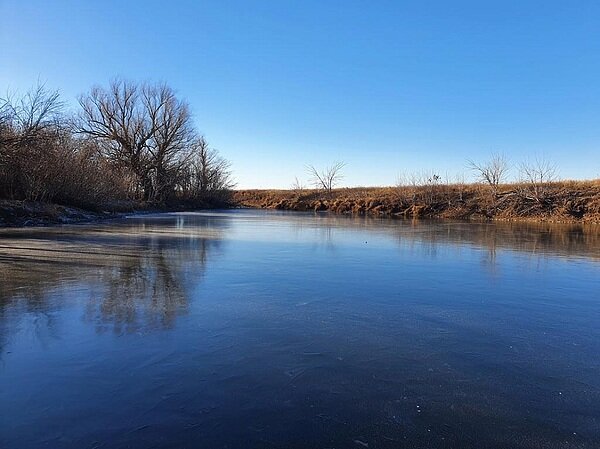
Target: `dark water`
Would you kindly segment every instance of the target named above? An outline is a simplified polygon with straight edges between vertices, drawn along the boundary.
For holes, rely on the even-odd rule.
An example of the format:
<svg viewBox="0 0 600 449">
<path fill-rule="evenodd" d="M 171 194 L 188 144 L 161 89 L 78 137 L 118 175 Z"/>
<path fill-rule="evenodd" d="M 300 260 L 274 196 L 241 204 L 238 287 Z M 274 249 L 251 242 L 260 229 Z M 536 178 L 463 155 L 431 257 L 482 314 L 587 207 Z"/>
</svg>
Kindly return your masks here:
<svg viewBox="0 0 600 449">
<path fill-rule="evenodd" d="M 99 225 L 0 231 L 0 448 L 430 448 L 600 448 L 600 229 L 577 226 L 413 222 L 245 211 L 138 217 Z"/>
</svg>

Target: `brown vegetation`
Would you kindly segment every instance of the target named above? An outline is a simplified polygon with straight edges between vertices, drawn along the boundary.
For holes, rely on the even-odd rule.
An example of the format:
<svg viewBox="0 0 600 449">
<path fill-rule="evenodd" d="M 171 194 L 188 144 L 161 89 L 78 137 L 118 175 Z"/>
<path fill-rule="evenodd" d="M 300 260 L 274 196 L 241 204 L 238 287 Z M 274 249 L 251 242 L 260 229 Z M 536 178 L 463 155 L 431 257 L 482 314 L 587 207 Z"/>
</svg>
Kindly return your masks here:
<svg viewBox="0 0 600 449">
<path fill-rule="evenodd" d="M 433 179 L 421 185 L 406 185 L 398 187 L 335 189 L 330 192 L 322 190 L 241 190 L 234 193 L 234 199 L 239 206 L 301 211 L 330 211 L 335 213 L 400 217 L 480 219 L 529 219 L 546 221 L 581 222 L 600 222 L 600 181 L 567 181 L 540 184 L 537 180 L 512 184 L 489 185 L 485 184 L 443 184 Z"/>
<path fill-rule="evenodd" d="M 41 85 L 20 97 L 9 95 L 0 99 L 0 200 L 37 202 L 52 203 L 98 211 L 143 208 L 170 207 L 185 204 L 188 208 L 221 205 L 227 202 L 229 189 L 233 186 L 228 162 L 219 155 L 194 128 L 187 103 L 177 97 L 171 88 L 163 84 L 151 85 L 115 80 L 107 88 L 95 87 L 79 98 L 80 110 L 72 114 L 67 114 L 57 91 L 50 91 Z"/>
<path fill-rule="evenodd" d="M 542 159 L 519 164 L 519 183 L 505 184 L 510 165 L 503 155 L 494 155 L 486 162 L 468 162 L 479 183 L 466 185 L 462 177 L 450 182 L 434 172 L 412 175 L 395 187 L 336 189 L 346 163 L 338 162 L 320 170 L 309 164 L 306 169 L 315 190 L 309 190 L 296 178 L 291 191 L 263 190 L 238 191 L 231 197 L 232 180 L 229 163 L 219 155 L 195 129 L 187 103 L 165 84 L 138 84 L 116 79 L 107 88 L 95 87 L 79 98 L 79 111 L 67 114 L 58 93 L 39 86 L 19 98 L 10 95 L 0 101 L 0 225 L 27 223 L 28 214 L 36 218 L 33 222 L 68 222 L 86 214 L 83 210 L 74 212 L 75 208 L 104 213 L 141 209 L 178 208 L 198 208 L 234 205 L 304 211 L 329 211 L 348 214 L 411 217 L 497 219 L 522 219 L 593 222 L 600 222 L 600 181 L 557 181 L 556 167 Z M 47 207 L 48 202 L 72 208 Z"/>
</svg>

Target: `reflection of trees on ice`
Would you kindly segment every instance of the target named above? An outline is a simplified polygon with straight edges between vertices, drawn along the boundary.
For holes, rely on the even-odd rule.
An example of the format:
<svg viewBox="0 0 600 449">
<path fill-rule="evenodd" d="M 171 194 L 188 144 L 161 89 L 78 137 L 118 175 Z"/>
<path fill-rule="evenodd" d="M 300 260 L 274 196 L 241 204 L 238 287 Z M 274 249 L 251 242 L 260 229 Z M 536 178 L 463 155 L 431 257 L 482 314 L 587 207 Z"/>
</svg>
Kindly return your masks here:
<svg viewBox="0 0 600 449">
<path fill-rule="evenodd" d="M 11 332 L 8 327 L 15 327 L 25 311 L 39 318 L 37 323 L 47 329 L 55 326 L 52 311 L 63 307 L 74 299 L 85 299 L 85 320 L 95 322 L 98 331 L 130 332 L 172 327 L 178 315 L 186 312 L 190 300 L 188 291 L 201 280 L 211 252 L 219 250 L 223 230 L 223 221 L 216 223 L 210 219 L 196 220 L 195 227 L 185 227 L 186 218 L 172 217 L 173 223 L 124 226 L 89 228 L 17 230 L 0 243 L 0 277 L 4 280 L 0 285 L 0 340 Z"/>
</svg>

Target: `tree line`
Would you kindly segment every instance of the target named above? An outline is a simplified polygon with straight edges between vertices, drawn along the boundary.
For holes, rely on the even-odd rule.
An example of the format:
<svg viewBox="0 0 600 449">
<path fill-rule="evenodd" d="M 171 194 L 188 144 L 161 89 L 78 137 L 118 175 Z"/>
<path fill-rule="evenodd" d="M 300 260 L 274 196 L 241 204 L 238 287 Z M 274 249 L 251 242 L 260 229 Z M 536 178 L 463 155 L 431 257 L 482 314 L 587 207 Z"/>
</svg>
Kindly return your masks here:
<svg viewBox="0 0 600 449">
<path fill-rule="evenodd" d="M 78 109 L 68 113 L 58 92 L 39 85 L 21 96 L 7 95 L 0 99 L 0 199 L 11 199 L 44 201 L 90 208 L 101 208 L 134 202 L 161 205 L 184 203 L 191 205 L 216 205 L 227 200 L 228 192 L 233 186 L 230 163 L 212 148 L 194 126 L 188 103 L 177 96 L 173 89 L 163 83 L 151 84 L 115 79 L 106 87 L 96 86 L 78 97 Z"/>
</svg>

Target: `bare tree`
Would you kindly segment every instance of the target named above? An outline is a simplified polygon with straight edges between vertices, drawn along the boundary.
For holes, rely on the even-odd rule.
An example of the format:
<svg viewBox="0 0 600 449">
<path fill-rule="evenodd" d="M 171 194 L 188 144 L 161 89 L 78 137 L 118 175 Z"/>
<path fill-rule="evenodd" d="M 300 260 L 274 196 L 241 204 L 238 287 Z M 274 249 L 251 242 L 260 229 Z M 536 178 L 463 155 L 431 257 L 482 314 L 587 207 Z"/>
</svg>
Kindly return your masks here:
<svg viewBox="0 0 600 449">
<path fill-rule="evenodd" d="M 345 163 L 340 161 L 341 162 L 336 162 L 320 171 L 312 165 L 307 165 L 307 171 L 311 178 L 312 184 L 318 189 L 323 189 L 330 193 L 343 177 L 342 170 L 346 165 Z"/>
<path fill-rule="evenodd" d="M 526 198 L 531 199 L 539 203 L 543 203 L 547 201 L 549 192 L 549 184 L 556 181 L 558 179 L 556 165 L 542 157 L 536 157 L 533 161 L 529 161 L 521 163 L 519 168 L 520 176 L 520 193 Z"/>
<path fill-rule="evenodd" d="M 75 118 L 67 117 L 62 110 L 63 105 L 57 91 L 49 91 L 41 84 L 21 97 L 9 94 L 0 100 L 0 198 L 57 201 L 64 204 L 92 207 L 110 207 L 120 201 L 133 198 L 162 203 L 170 200 L 191 199 L 205 205 L 229 197 L 224 192 L 233 187 L 229 162 L 223 158 L 198 135 L 192 123 L 188 104 L 177 97 L 173 90 L 165 84 L 141 84 L 115 79 L 107 88 L 95 87 L 79 98 L 81 110 Z"/>
<path fill-rule="evenodd" d="M 58 150 L 60 142 L 65 136 L 67 130 L 63 122 L 63 105 L 58 91 L 48 90 L 43 84 L 39 84 L 20 97 L 8 92 L 5 98 L 0 99 L 0 193 L 12 198 L 16 196 L 28 199 L 45 199 L 48 195 L 48 182 L 52 176 L 52 168 L 50 161 Z"/>
<path fill-rule="evenodd" d="M 498 190 L 499 186 L 505 179 L 510 167 L 508 160 L 504 155 L 494 153 L 489 161 L 482 163 L 477 163 L 472 160 L 467 161 L 470 168 L 476 173 L 478 180 L 487 184 L 488 184 L 494 197 L 498 197 Z"/>
<path fill-rule="evenodd" d="M 157 99 L 147 86 L 139 86 L 134 83 L 122 80 L 113 80 L 107 89 L 97 86 L 92 88 L 88 94 L 78 97 L 81 110 L 76 127 L 77 131 L 94 139 L 100 144 L 105 155 L 114 162 L 131 170 L 137 177 L 138 184 L 137 188 L 143 190 L 144 198 L 148 199 L 151 193 L 152 184 L 149 175 L 149 151 L 150 141 L 157 129 L 157 123 L 156 116 L 160 107 L 164 106 L 159 102 L 153 102 Z"/>
<path fill-rule="evenodd" d="M 33 139 L 37 139 L 48 133 L 54 134 L 59 125 L 63 112 L 64 105 L 57 90 L 48 90 L 44 84 L 39 84 L 25 93 L 22 97 L 17 99 L 13 93 L 7 93 L 5 97 L 0 99 L 0 143 L 4 148 L 8 145 L 23 144 Z"/>
<path fill-rule="evenodd" d="M 182 188 L 188 197 L 200 197 L 205 196 L 209 193 L 222 192 L 229 190 L 235 186 L 231 174 L 231 167 L 229 161 L 220 156 L 216 150 L 210 147 L 208 143 L 203 136 L 196 138 L 192 146 L 190 157 L 185 169 L 185 175 L 182 180 Z"/>
<path fill-rule="evenodd" d="M 176 98 L 174 91 L 169 87 L 163 84 L 157 86 L 144 89 L 142 94 L 147 111 L 154 125 L 154 132 L 149 142 L 148 148 L 149 156 L 149 168 L 153 183 L 150 198 L 157 201 L 163 201 L 171 190 L 172 191 L 183 167 L 185 167 L 192 154 L 191 147 L 196 136 L 191 121 L 191 117 L 187 103 Z"/>
<path fill-rule="evenodd" d="M 173 191 L 176 178 L 189 157 L 189 151 L 195 136 L 187 103 L 177 98 L 173 90 L 165 84 L 150 85 L 146 84 L 137 84 L 122 80 L 113 80 L 107 89 L 95 87 L 87 94 L 80 97 L 79 102 L 82 108 L 77 125 L 77 131 L 98 141 L 105 155 L 114 162 L 131 170 L 137 177 L 137 188 L 143 193 L 143 199 L 153 201 L 163 201 L 169 192 Z"/>
</svg>

